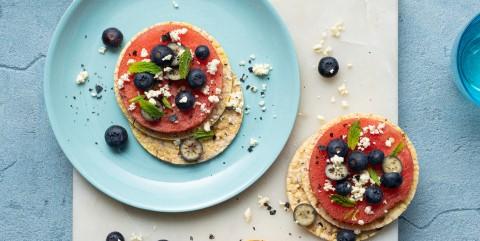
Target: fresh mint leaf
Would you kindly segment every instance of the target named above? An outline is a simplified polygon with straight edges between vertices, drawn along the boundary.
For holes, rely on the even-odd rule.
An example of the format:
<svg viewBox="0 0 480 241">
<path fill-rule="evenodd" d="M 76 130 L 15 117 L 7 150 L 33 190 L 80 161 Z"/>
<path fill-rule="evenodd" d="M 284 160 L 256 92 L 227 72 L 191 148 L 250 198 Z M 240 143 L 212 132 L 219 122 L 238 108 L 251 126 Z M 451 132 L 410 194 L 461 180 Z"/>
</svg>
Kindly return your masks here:
<svg viewBox="0 0 480 241">
<path fill-rule="evenodd" d="M 367 170 L 371 179 L 375 182 L 376 185 L 380 186 L 381 182 L 380 184 L 380 179 L 378 175 L 374 169 L 370 167 Z"/>
<path fill-rule="evenodd" d="M 336 194 L 332 194 L 330 197 L 331 200 L 336 203 L 344 207 L 353 207 L 356 205 L 356 201 L 350 198 L 348 198 L 344 196 Z"/>
<path fill-rule="evenodd" d="M 400 142 L 395 148 L 390 155 L 391 156 L 395 157 L 399 155 L 398 154 L 402 151 L 404 147 L 404 143 L 402 142 Z"/>
<path fill-rule="evenodd" d="M 152 62 L 148 62 L 138 61 L 140 62 L 131 63 L 133 64 L 129 65 L 128 72 L 133 74 L 138 73 L 144 73 L 146 72 L 155 75 L 160 72 L 161 72 L 161 68 L 159 66 Z"/>
<path fill-rule="evenodd" d="M 138 96 L 133 98 L 128 101 L 131 103 L 138 103 L 141 109 L 145 112 L 151 117 L 155 119 L 158 118 L 162 117 L 164 115 L 163 111 L 153 104 L 146 100 L 145 101 L 145 97 L 141 95 Z"/>
<path fill-rule="evenodd" d="M 171 109 L 172 109 L 172 106 L 167 97 L 163 96 L 161 100 L 162 103 L 166 108 Z"/>
<path fill-rule="evenodd" d="M 188 74 L 190 69 L 190 65 L 192 60 L 192 56 L 190 50 L 191 49 L 185 48 L 185 51 L 180 55 L 179 60 L 179 71 L 180 79 L 184 79 L 186 78 Z"/>
<path fill-rule="evenodd" d="M 357 121 L 353 122 L 350 127 L 348 131 L 347 140 L 348 147 L 352 150 L 354 150 L 357 145 L 359 141 L 360 135 L 362 130 L 360 127 L 360 123 L 358 119 Z"/>
<path fill-rule="evenodd" d="M 208 139 L 213 138 L 215 134 L 213 130 L 209 131 L 206 131 L 202 129 L 198 129 L 193 133 L 193 137 L 198 140 L 204 140 Z"/>
</svg>

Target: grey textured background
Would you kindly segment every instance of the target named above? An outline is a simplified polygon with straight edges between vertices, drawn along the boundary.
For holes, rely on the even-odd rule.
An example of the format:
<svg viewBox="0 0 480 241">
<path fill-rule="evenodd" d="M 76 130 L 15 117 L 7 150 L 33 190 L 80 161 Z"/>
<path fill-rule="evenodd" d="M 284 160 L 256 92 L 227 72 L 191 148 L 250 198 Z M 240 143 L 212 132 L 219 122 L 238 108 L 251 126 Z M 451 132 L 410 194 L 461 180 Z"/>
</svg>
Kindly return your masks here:
<svg viewBox="0 0 480 241">
<path fill-rule="evenodd" d="M 479 159 L 480 153 L 480 137 L 477 126 L 480 119 L 480 110 L 461 96 L 453 85 L 449 59 L 452 42 L 463 25 L 480 10 L 480 0 L 400 0 L 399 67 L 400 125 L 406 130 L 417 147 L 421 163 L 421 180 L 415 200 L 400 221 L 400 240 L 480 240 L 480 188 L 477 179 L 480 175 Z M 0 116 L 2 120 L 0 131 L 0 241 L 36 240 L 41 241 L 71 240 L 71 222 L 72 168 L 57 144 L 49 125 L 43 102 L 42 84 L 43 69 L 49 41 L 56 24 L 69 4 L 69 0 L 19 1 L 0 0 L 0 91 Z"/>
</svg>

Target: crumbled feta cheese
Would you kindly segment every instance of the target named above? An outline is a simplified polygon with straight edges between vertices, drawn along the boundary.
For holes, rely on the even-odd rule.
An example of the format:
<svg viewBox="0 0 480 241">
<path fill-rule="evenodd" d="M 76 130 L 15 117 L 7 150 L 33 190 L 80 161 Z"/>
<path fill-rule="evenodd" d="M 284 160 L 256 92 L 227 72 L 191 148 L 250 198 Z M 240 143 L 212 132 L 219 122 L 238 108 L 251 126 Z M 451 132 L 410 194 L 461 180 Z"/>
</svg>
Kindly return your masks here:
<svg viewBox="0 0 480 241">
<path fill-rule="evenodd" d="M 105 54 L 107 50 L 108 49 L 104 46 L 103 46 L 99 48 L 98 51 L 100 54 Z"/>
<path fill-rule="evenodd" d="M 350 63 L 348 63 L 347 66 L 348 69 L 350 69 L 354 66 Z"/>
<path fill-rule="evenodd" d="M 188 29 L 186 28 L 179 28 L 181 29 L 177 29 L 170 31 L 170 33 L 169 34 L 172 41 L 175 42 L 179 42 L 181 40 L 180 35 L 183 35 L 187 33 L 188 31 Z"/>
<path fill-rule="evenodd" d="M 344 160 L 344 158 L 337 155 L 335 155 L 329 159 L 331 163 L 333 163 L 335 165 L 339 165 L 343 164 Z"/>
<path fill-rule="evenodd" d="M 148 51 L 146 50 L 148 49 L 142 48 L 140 53 L 140 57 L 145 58 L 149 55 Z"/>
<path fill-rule="evenodd" d="M 265 112 L 267 108 L 265 107 L 267 106 L 262 106 L 264 107 L 261 107 L 262 112 Z"/>
<path fill-rule="evenodd" d="M 363 132 L 366 133 L 370 133 L 372 135 L 384 134 L 383 133 L 385 127 L 385 123 L 379 123 L 377 126 L 373 125 L 369 125 L 365 127 L 362 128 Z"/>
<path fill-rule="evenodd" d="M 121 75 L 119 79 L 117 81 L 117 85 L 118 89 L 123 89 L 124 85 L 125 82 L 129 82 L 130 81 L 129 76 L 128 72 L 127 74 L 126 72 L 125 74 Z"/>
<path fill-rule="evenodd" d="M 241 101 L 242 97 L 242 92 L 234 92 L 230 94 L 226 107 L 233 109 L 238 113 L 242 113 L 243 106 L 243 102 Z"/>
<path fill-rule="evenodd" d="M 220 94 L 222 93 L 222 89 L 218 88 L 215 89 L 215 94 L 219 95 Z"/>
<path fill-rule="evenodd" d="M 202 89 L 203 90 L 201 90 L 204 95 L 208 95 L 210 91 L 210 89 L 209 85 L 205 85 Z"/>
<path fill-rule="evenodd" d="M 372 209 L 372 206 L 366 206 L 364 210 L 365 214 L 369 215 L 373 215 L 374 213 Z"/>
<path fill-rule="evenodd" d="M 166 61 L 171 60 L 173 56 L 170 54 L 166 55 L 166 56 L 162 58 L 162 61 Z"/>
<path fill-rule="evenodd" d="M 166 73 L 167 73 L 173 70 L 171 67 L 166 67 L 162 70 Z"/>
<path fill-rule="evenodd" d="M 251 60 L 255 60 L 256 58 L 257 57 L 253 54 L 251 54 L 250 57 Z"/>
<path fill-rule="evenodd" d="M 178 9 L 179 7 L 178 3 L 177 2 L 173 0 L 172 3 L 172 7 L 173 5 L 174 9 Z"/>
<path fill-rule="evenodd" d="M 339 93 L 341 96 L 345 96 L 348 95 L 349 92 L 344 82 L 343 84 L 338 87 L 337 89 Z"/>
<path fill-rule="evenodd" d="M 370 146 L 370 139 L 367 137 L 361 137 L 359 141 L 358 146 L 357 148 L 361 151 L 363 151 Z"/>
<path fill-rule="evenodd" d="M 167 98 L 171 96 L 171 94 L 169 90 L 169 85 L 166 85 L 157 90 L 153 90 L 145 91 L 144 93 L 147 98 L 156 98 L 162 95 Z"/>
<path fill-rule="evenodd" d="M 354 233 L 357 235 L 359 235 L 361 232 L 361 230 L 359 229 L 354 229 Z"/>
<path fill-rule="evenodd" d="M 248 208 L 244 211 L 244 219 L 246 223 L 250 223 L 251 221 L 252 215 L 251 210 L 252 209 Z"/>
<path fill-rule="evenodd" d="M 218 59 L 215 59 L 211 60 L 211 61 L 207 63 L 207 73 L 212 74 L 210 75 L 215 75 L 218 69 L 218 64 L 220 64 L 220 61 Z"/>
<path fill-rule="evenodd" d="M 344 30 L 344 26 L 343 22 L 340 22 L 336 24 L 330 28 L 330 33 L 332 37 L 334 37 L 339 38 L 341 34 Z"/>
<path fill-rule="evenodd" d="M 362 220 L 358 220 L 358 224 L 360 225 L 364 225 L 366 223 Z"/>
<path fill-rule="evenodd" d="M 252 93 L 257 93 L 258 89 L 255 85 L 251 85 L 250 89 Z"/>
<path fill-rule="evenodd" d="M 80 71 L 76 78 L 76 84 L 81 85 L 79 84 L 84 84 L 88 78 L 89 76 L 88 72 L 84 70 L 82 71 Z"/>
<path fill-rule="evenodd" d="M 265 106 L 265 102 L 266 101 L 263 100 L 259 101 L 258 105 L 261 107 L 264 107 Z"/>
<path fill-rule="evenodd" d="M 205 122 L 205 124 L 203 125 L 203 129 L 208 132 L 211 131 L 211 125 L 209 121 Z"/>
<path fill-rule="evenodd" d="M 143 238 L 141 234 L 138 234 L 132 233 L 130 239 L 130 241 L 143 241 Z"/>
<path fill-rule="evenodd" d="M 265 206 L 265 204 L 268 204 L 270 200 L 269 197 L 264 196 L 260 195 L 257 196 L 257 201 L 260 207 Z"/>
<path fill-rule="evenodd" d="M 330 99 L 330 100 L 331 103 L 335 103 L 336 101 L 335 95 L 334 97 L 333 95 Z"/>
<path fill-rule="evenodd" d="M 219 97 L 215 95 L 212 95 L 208 97 L 209 102 L 213 103 L 217 103 L 221 100 L 220 99 Z"/>
<path fill-rule="evenodd" d="M 348 108 L 349 106 L 348 102 L 345 100 L 344 99 L 341 103 L 342 107 L 344 108 Z"/>
<path fill-rule="evenodd" d="M 154 105 L 157 105 L 157 103 L 155 99 L 151 98 L 147 100 L 149 101 L 149 102 Z"/>
<path fill-rule="evenodd" d="M 324 184 L 323 186 L 323 190 L 326 191 L 335 191 L 335 189 L 332 184 L 330 180 L 328 179 L 326 179 Z"/>
<path fill-rule="evenodd" d="M 270 64 L 255 64 L 252 69 L 254 75 L 259 76 L 267 76 L 270 72 L 272 70 L 272 66 L 271 68 Z"/>
<path fill-rule="evenodd" d="M 128 59 L 127 64 L 128 65 L 135 63 L 135 60 L 133 59 Z"/>
<path fill-rule="evenodd" d="M 163 80 L 163 73 L 161 72 L 159 72 L 155 74 L 154 77 L 155 80 L 161 80 L 159 81 Z"/>
<path fill-rule="evenodd" d="M 182 96 L 184 97 L 180 98 L 178 102 L 181 103 L 187 103 L 188 99 L 187 96 Z"/>
<path fill-rule="evenodd" d="M 250 138 L 250 140 L 249 145 L 253 147 L 258 145 L 258 140 L 254 139 L 255 138 Z"/>
<path fill-rule="evenodd" d="M 390 147 L 391 147 L 395 140 L 393 137 L 389 137 L 385 142 L 385 146 Z"/>
<path fill-rule="evenodd" d="M 262 85 L 262 90 L 265 91 L 267 90 L 267 84 L 265 83 L 263 84 Z"/>
<path fill-rule="evenodd" d="M 322 55 L 327 56 L 331 55 L 332 49 L 330 46 L 327 46 L 321 53 Z"/>
<path fill-rule="evenodd" d="M 384 213 L 388 213 L 388 210 L 386 209 L 385 208 Z"/>
<path fill-rule="evenodd" d="M 200 103 L 200 111 L 203 113 L 208 113 L 206 114 L 210 113 L 210 110 L 206 107 L 206 103 Z"/>
<path fill-rule="evenodd" d="M 247 63 L 243 60 L 242 60 L 239 62 L 239 66 L 245 66 L 246 64 Z"/>
<path fill-rule="evenodd" d="M 136 104 L 134 103 L 130 103 L 129 107 L 128 108 L 129 111 L 132 111 L 136 109 Z"/>
<path fill-rule="evenodd" d="M 325 117 L 321 115 L 317 115 L 317 119 L 322 122 L 326 121 L 325 120 Z"/>
</svg>

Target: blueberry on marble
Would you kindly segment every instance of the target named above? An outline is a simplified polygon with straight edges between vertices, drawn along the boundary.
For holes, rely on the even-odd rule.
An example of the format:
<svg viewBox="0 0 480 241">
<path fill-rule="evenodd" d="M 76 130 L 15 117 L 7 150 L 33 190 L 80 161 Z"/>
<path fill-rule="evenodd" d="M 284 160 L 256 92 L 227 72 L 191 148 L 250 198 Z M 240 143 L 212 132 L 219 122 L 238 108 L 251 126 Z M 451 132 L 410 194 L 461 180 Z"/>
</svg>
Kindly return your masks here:
<svg viewBox="0 0 480 241">
<path fill-rule="evenodd" d="M 323 57 L 319 62 L 318 67 L 318 71 L 323 77 L 330 78 L 336 75 L 339 69 L 339 65 L 336 59 L 332 57 Z"/>
<path fill-rule="evenodd" d="M 106 238 L 106 241 L 125 241 L 125 240 L 124 236 L 119 232 L 116 231 L 109 233 Z"/>
</svg>

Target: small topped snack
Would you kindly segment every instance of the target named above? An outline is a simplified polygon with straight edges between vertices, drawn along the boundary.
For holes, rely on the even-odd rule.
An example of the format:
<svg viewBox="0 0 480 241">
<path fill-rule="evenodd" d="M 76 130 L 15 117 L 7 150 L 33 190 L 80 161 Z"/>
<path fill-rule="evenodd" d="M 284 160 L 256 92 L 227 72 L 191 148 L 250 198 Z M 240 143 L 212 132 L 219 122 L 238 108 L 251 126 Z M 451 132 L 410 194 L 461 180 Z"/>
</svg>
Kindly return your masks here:
<svg viewBox="0 0 480 241">
<path fill-rule="evenodd" d="M 137 34 L 125 46 L 119 58 L 114 76 L 117 101 L 123 112 L 131 124 L 133 133 L 142 146 L 153 155 L 162 160 L 174 164 L 191 164 L 208 160 L 220 153 L 232 142 L 240 127 L 243 116 L 243 95 L 240 85 L 232 71 L 226 55 L 218 42 L 204 31 L 190 24 L 178 22 L 166 22 L 154 25 Z"/>
<path fill-rule="evenodd" d="M 372 115 L 355 114 L 342 117 L 325 125 L 318 134 L 308 140 L 297 152 L 290 165 L 287 180 L 287 195 L 294 211 L 294 218 L 300 224 L 319 236 L 327 240 L 363 240 L 371 236 L 379 229 L 392 222 L 400 216 L 414 197 L 418 181 L 419 169 L 415 150 L 411 142 L 401 129 L 384 118 Z M 315 215 L 308 216 L 297 215 L 299 206 L 303 210 L 315 210 Z M 310 220 L 304 220 L 307 216 Z"/>
</svg>

